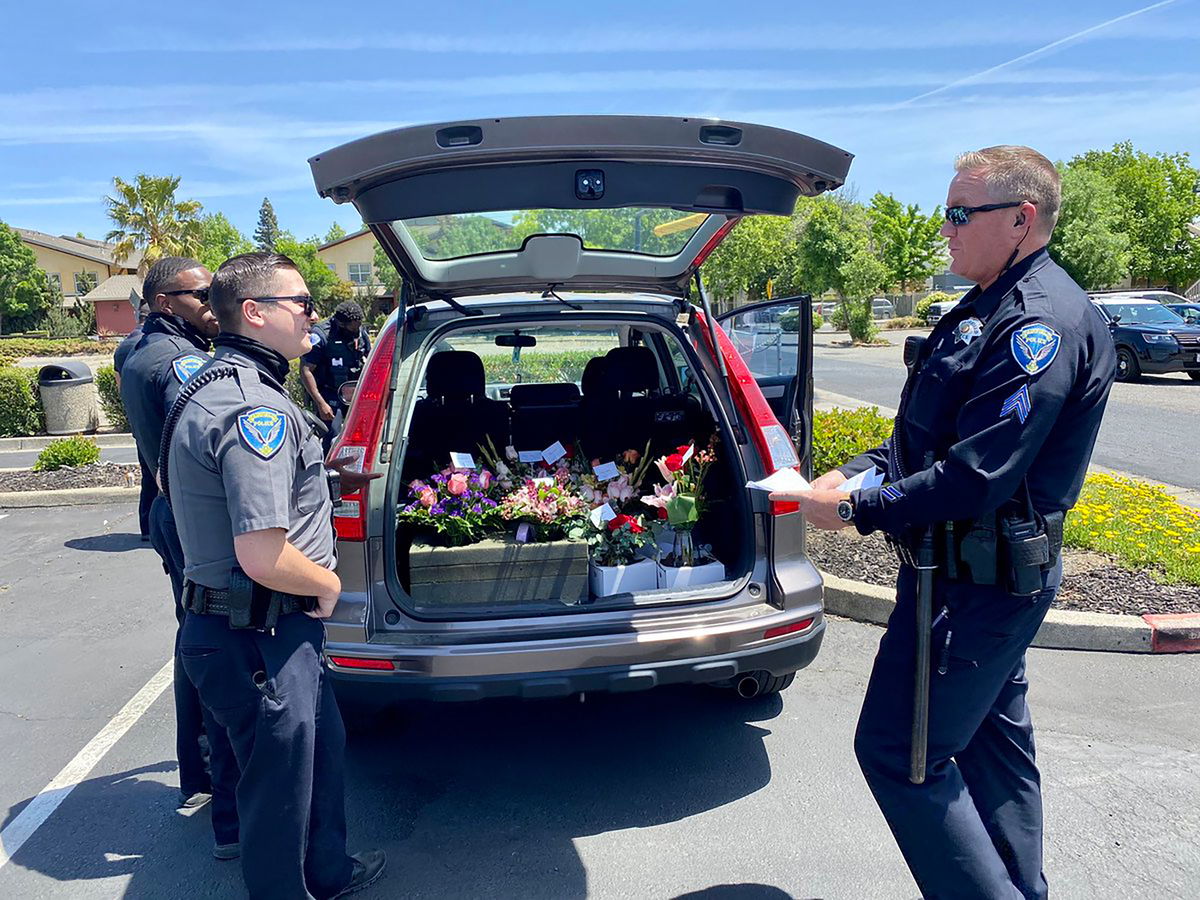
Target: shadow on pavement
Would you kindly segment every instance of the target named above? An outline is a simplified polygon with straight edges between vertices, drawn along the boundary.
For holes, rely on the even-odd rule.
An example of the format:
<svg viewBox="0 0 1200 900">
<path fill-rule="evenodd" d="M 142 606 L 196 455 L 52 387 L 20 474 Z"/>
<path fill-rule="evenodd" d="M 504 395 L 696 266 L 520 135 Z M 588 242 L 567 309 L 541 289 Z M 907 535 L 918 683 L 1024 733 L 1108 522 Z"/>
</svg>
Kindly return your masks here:
<svg viewBox="0 0 1200 900">
<path fill-rule="evenodd" d="M 704 688 L 664 688 L 645 694 L 534 702 L 496 701 L 466 705 L 411 704 L 398 710 L 392 728 L 351 735 L 348 751 L 347 807 L 351 823 L 351 849 L 384 846 L 390 857 L 387 896 L 573 898 L 589 895 L 587 873 L 575 845 L 575 838 L 678 821 L 750 795 L 768 784 L 772 773 L 762 737 L 770 732 L 752 723 L 777 717 L 783 706 L 778 695 L 742 702 L 730 692 Z M 712 893 L 704 896 L 774 898 L 788 895 L 765 885 L 733 886 L 742 893 Z M 620 885 L 594 885 L 592 891 L 612 895 Z M 664 868 L 673 865 L 669 846 L 660 854 Z M 638 896 L 634 872 L 628 895 Z"/>
<path fill-rule="evenodd" d="M 176 811 L 179 793 L 172 774 L 167 785 L 153 776 L 177 771 L 173 759 L 82 782 L 12 858 L 7 870 L 19 868 L 27 872 L 5 871 L 6 886 L 18 882 L 10 896 L 60 896 L 31 873 L 38 873 L 59 882 L 81 882 L 115 878 L 111 896 L 138 897 L 237 897 L 242 891 L 238 863 L 217 863 L 210 855 L 213 840 L 208 810 L 203 808 L 187 818 Z M 29 801 L 13 806 L 4 823 L 6 827 Z M 81 884 L 62 891 L 62 897 L 85 893 Z"/>
<path fill-rule="evenodd" d="M 71 539 L 63 543 L 65 547 L 76 550 L 106 552 L 122 552 L 144 548 L 149 549 L 151 545 L 147 542 L 142 540 L 139 533 L 109 533 L 88 537 Z"/>
<path fill-rule="evenodd" d="M 777 887 L 755 883 L 740 883 L 719 885 L 696 891 L 678 895 L 672 900 L 795 900 L 792 895 Z"/>
</svg>

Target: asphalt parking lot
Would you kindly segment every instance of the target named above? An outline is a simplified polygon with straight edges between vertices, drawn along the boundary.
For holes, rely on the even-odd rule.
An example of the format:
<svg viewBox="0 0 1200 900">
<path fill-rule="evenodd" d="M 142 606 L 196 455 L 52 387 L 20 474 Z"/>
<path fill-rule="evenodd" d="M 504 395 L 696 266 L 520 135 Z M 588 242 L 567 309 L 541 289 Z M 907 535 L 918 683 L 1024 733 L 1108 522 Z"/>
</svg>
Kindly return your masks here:
<svg viewBox="0 0 1200 900">
<path fill-rule="evenodd" d="M 389 873 L 368 897 L 913 898 L 917 893 L 856 768 L 851 750 L 853 728 L 879 629 L 833 619 L 820 657 L 782 697 L 741 703 L 722 691 L 691 689 L 564 701 L 407 707 L 372 730 L 351 735 L 347 756 L 347 803 L 352 848 L 383 846 L 390 853 Z M 213 861 L 206 810 L 186 818 L 177 812 L 170 691 L 158 673 L 168 658 L 173 626 L 165 580 L 153 552 L 137 541 L 134 506 L 9 511 L 0 528 L 0 826 L 5 848 L 14 849 L 18 817 L 34 797 L 62 802 L 0 868 L 0 897 L 240 897 L 237 865 Z M 1047 796 L 1047 869 L 1056 897 L 1195 897 L 1200 890 L 1200 716 L 1200 659 L 1032 650 L 1029 671 Z M 162 691 L 89 769 L 66 797 L 43 791 L 149 682 Z"/>
</svg>

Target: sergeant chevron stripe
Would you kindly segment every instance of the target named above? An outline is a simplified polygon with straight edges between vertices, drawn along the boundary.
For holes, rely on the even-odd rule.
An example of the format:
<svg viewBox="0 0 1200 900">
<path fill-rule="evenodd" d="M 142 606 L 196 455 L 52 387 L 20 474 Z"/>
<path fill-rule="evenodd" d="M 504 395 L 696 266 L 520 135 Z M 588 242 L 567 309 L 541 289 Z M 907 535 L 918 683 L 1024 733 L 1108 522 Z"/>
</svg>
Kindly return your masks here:
<svg viewBox="0 0 1200 900">
<path fill-rule="evenodd" d="M 1000 413 L 1001 419 L 1015 411 L 1020 424 L 1024 424 L 1031 410 L 1031 402 L 1027 385 L 1023 385 L 1020 389 L 1004 401 Z"/>
</svg>

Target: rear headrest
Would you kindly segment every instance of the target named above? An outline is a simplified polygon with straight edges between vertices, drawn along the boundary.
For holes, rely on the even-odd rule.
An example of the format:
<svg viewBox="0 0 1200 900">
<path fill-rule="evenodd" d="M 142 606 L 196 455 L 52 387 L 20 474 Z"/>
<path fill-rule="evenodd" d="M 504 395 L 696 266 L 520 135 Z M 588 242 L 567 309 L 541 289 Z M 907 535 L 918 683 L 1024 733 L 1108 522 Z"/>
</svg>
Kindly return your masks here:
<svg viewBox="0 0 1200 900">
<path fill-rule="evenodd" d="M 543 384 L 517 384 L 511 388 L 509 398 L 511 406 L 515 409 L 530 407 L 563 406 L 578 403 L 580 399 L 579 387 L 572 383 L 547 383 Z"/>
<path fill-rule="evenodd" d="M 594 357 L 586 364 L 581 377 L 581 386 L 584 395 L 593 400 L 598 397 L 615 395 L 616 389 L 608 381 L 605 357 Z"/>
<path fill-rule="evenodd" d="M 611 349 L 605 356 L 607 379 L 609 384 L 622 393 L 653 390 L 659 386 L 659 374 L 655 356 L 648 347 L 619 347 Z"/>
<path fill-rule="evenodd" d="M 431 357 L 426 374 L 426 388 L 428 396 L 450 398 L 483 397 L 485 389 L 485 377 L 483 363 L 478 355 L 469 351 L 439 351 Z"/>
</svg>

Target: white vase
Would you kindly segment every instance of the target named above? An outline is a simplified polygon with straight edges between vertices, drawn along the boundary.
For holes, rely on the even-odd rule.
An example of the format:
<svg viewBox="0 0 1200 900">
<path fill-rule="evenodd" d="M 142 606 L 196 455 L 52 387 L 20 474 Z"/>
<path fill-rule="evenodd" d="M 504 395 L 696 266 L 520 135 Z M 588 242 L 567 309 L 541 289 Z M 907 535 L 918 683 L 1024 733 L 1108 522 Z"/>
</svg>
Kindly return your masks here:
<svg viewBox="0 0 1200 900">
<path fill-rule="evenodd" d="M 652 559 L 643 559 L 628 565 L 602 566 L 592 562 L 589 569 L 590 584 L 593 595 L 600 597 L 616 594 L 655 589 L 657 585 L 657 565 Z"/>
<path fill-rule="evenodd" d="M 678 589 L 717 582 L 725 580 L 725 568 L 722 562 L 716 560 L 698 565 L 678 567 L 666 566 L 661 564 L 657 564 L 658 582 L 658 588 L 674 588 Z"/>
</svg>

